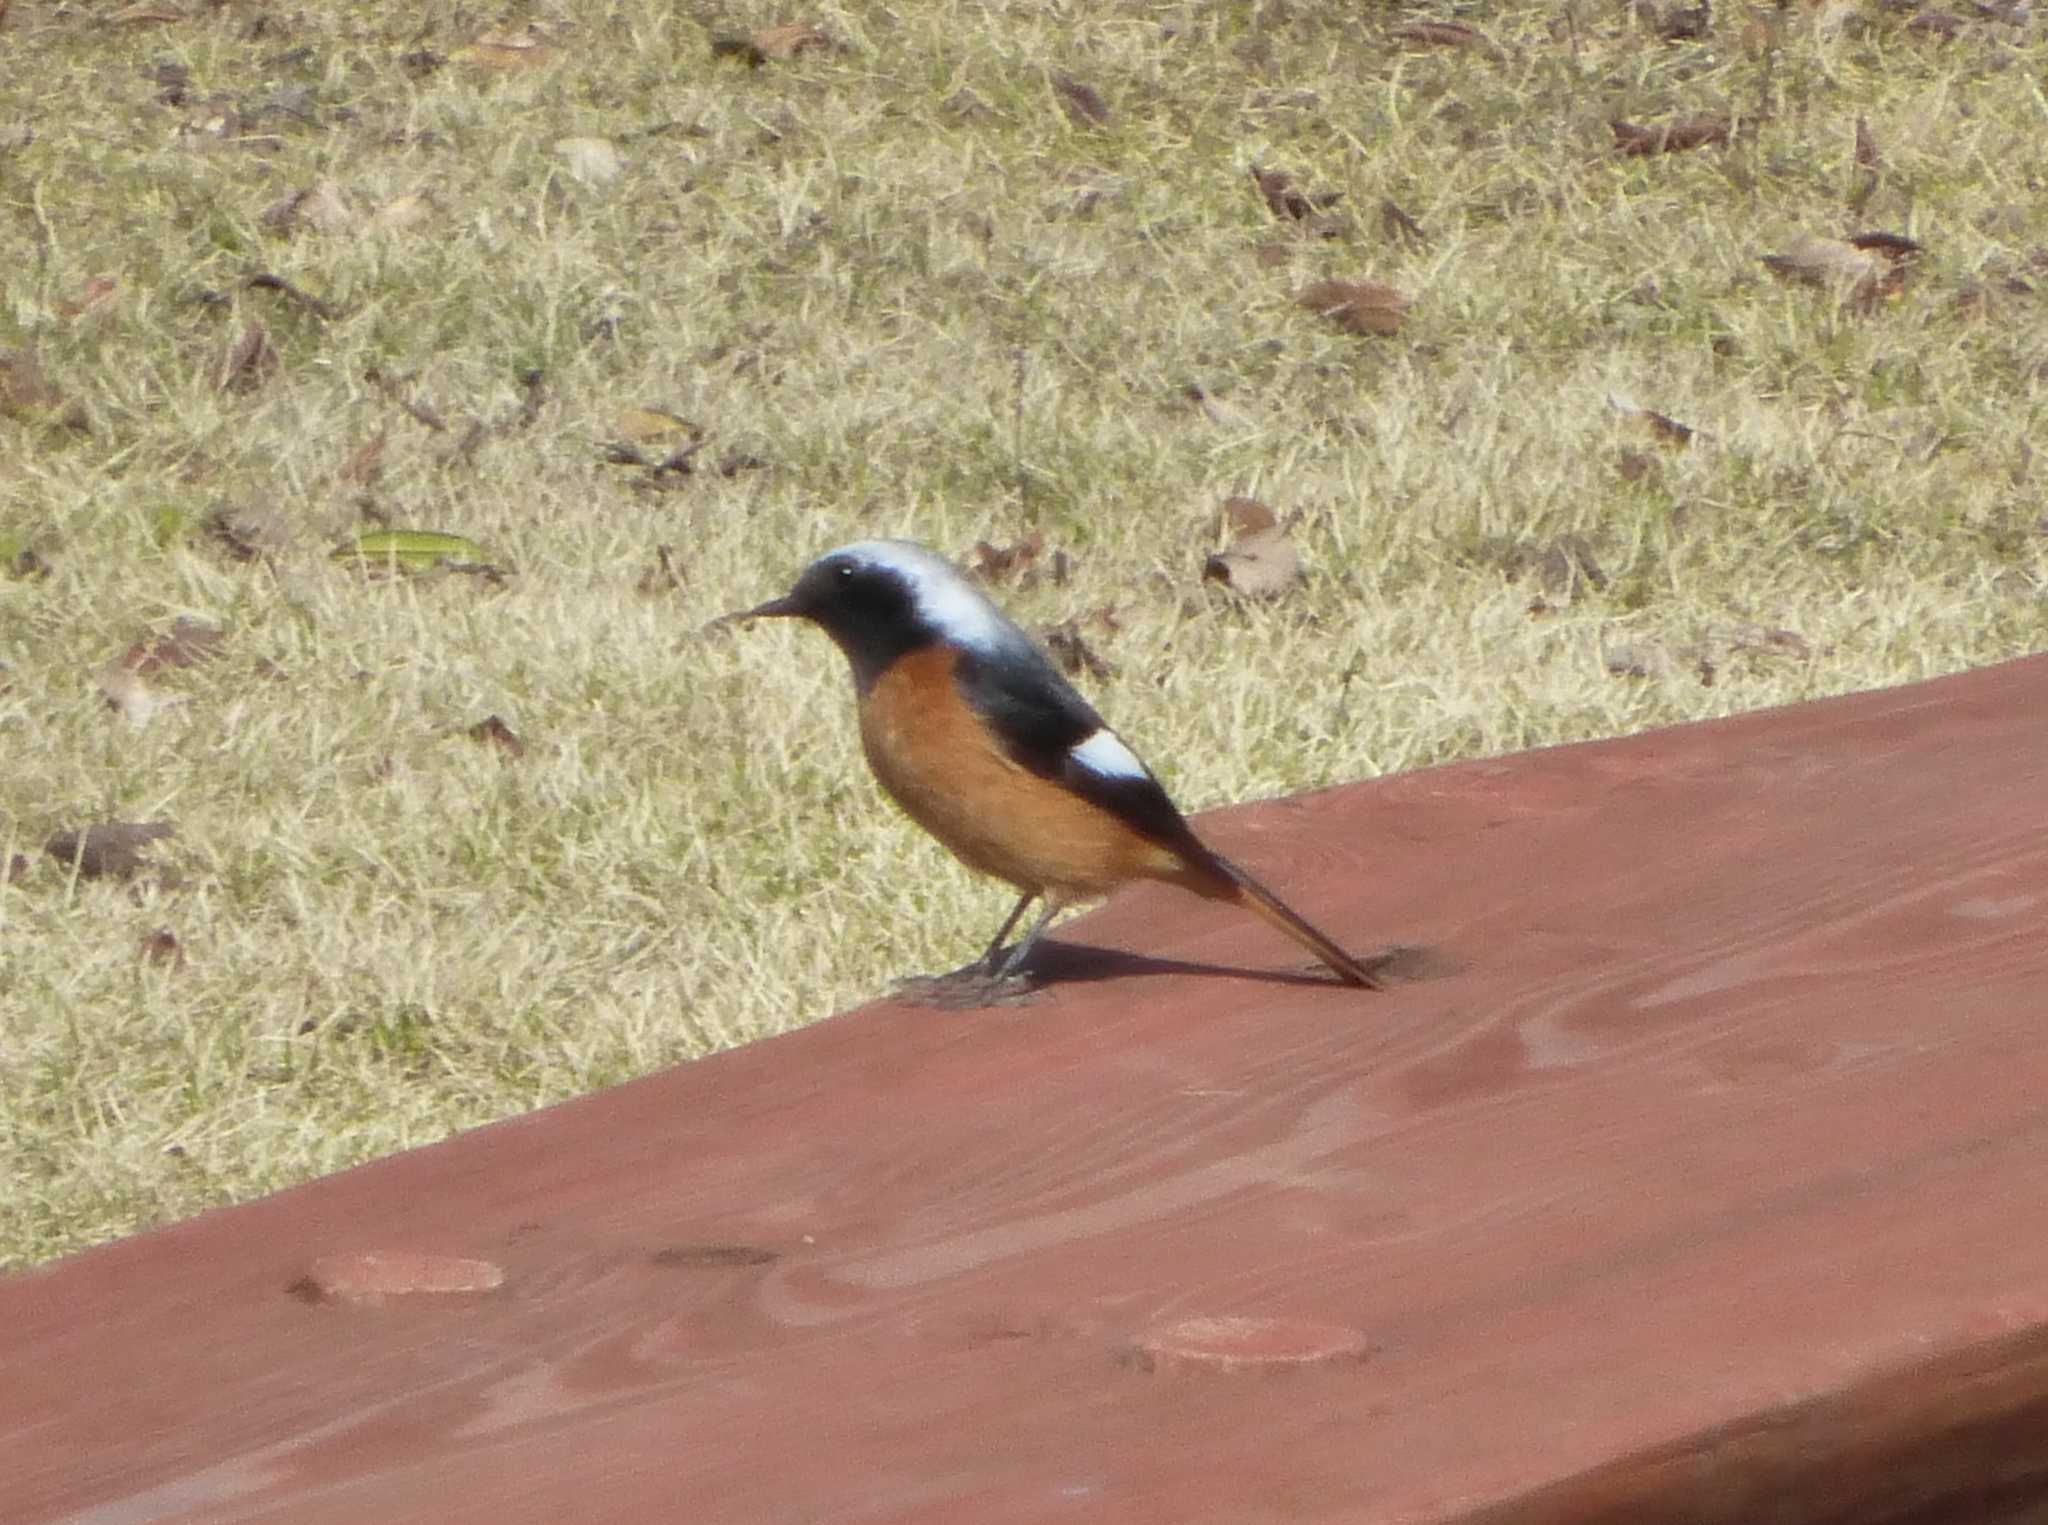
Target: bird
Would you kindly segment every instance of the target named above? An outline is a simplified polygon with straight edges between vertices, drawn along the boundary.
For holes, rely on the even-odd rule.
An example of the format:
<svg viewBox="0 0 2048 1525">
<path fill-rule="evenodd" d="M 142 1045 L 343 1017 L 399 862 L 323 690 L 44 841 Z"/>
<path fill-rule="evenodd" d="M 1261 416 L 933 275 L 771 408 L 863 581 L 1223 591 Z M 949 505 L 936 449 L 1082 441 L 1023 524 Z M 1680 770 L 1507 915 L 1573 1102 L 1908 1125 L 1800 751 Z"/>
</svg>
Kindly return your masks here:
<svg viewBox="0 0 2048 1525">
<path fill-rule="evenodd" d="M 837 643 L 851 667 L 864 755 L 883 789 L 905 813 L 968 867 L 1012 885 L 1021 895 L 979 961 L 960 971 L 996 990 L 1016 980 L 1046 929 L 1062 910 L 1140 880 L 1160 881 L 1252 911 L 1307 949 L 1348 986 L 1377 988 L 1374 972 L 1197 836 L 1156 776 L 1069 682 L 1046 652 L 950 561 L 912 540 L 877 539 L 844 545 L 812 560 L 785 594 L 723 618 L 719 623 L 790 617 L 810 622 Z M 1035 901 L 1043 910 L 1023 939 L 1005 955 L 1004 941 Z"/>
</svg>

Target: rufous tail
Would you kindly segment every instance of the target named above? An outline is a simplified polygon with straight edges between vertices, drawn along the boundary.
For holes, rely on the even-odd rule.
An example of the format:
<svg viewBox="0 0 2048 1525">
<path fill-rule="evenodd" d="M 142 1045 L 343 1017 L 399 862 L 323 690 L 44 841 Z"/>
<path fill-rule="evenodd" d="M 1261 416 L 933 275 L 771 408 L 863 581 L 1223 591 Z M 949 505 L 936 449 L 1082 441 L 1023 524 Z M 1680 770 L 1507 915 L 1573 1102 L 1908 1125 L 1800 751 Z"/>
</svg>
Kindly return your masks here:
<svg viewBox="0 0 2048 1525">
<path fill-rule="evenodd" d="M 1306 948 L 1345 982 L 1362 988 L 1377 989 L 1381 986 L 1369 970 L 1243 870 L 1215 853 L 1207 852 L 1207 865 L 1217 870 L 1228 884 L 1208 892 L 1215 898 L 1232 898 Z"/>
</svg>

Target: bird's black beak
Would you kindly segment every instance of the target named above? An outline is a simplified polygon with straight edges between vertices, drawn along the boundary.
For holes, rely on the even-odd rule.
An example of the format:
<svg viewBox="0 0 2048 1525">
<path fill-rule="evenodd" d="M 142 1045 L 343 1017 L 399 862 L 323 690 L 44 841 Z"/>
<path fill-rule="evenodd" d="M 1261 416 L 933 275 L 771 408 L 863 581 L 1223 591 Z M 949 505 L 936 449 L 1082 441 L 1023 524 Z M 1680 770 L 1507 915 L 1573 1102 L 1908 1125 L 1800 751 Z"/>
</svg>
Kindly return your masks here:
<svg viewBox="0 0 2048 1525">
<path fill-rule="evenodd" d="M 765 602 L 746 610 L 734 612 L 720 617 L 717 623 L 723 624 L 748 622 L 759 618 L 802 617 L 807 611 L 793 595 L 785 595 Z"/>
</svg>

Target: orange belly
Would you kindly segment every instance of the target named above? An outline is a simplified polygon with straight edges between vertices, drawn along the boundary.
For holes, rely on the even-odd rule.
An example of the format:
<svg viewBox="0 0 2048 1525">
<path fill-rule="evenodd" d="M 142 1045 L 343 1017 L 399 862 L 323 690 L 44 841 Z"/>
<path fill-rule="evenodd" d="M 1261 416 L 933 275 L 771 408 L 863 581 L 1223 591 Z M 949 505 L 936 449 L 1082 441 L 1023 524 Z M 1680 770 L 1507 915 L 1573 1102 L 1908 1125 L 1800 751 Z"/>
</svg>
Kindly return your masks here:
<svg viewBox="0 0 2048 1525">
<path fill-rule="evenodd" d="M 861 703 L 861 731 L 865 753 L 878 780 L 904 811 L 970 867 L 1057 902 L 1091 898 L 1138 878 L 1188 882 L 1193 877 L 1179 854 L 1131 829 L 1109 811 L 1026 769 L 1002 751 L 961 695 L 953 677 L 956 653 L 942 645 L 910 652 L 881 675 Z"/>
</svg>

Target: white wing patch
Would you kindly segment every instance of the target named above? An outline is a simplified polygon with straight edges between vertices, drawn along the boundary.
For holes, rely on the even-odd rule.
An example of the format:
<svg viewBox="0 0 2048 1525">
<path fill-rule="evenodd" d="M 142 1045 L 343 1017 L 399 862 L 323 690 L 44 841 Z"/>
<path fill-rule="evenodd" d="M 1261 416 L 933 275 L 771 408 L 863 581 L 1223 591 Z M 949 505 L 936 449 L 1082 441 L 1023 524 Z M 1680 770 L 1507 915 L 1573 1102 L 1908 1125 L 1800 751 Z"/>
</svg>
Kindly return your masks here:
<svg viewBox="0 0 2048 1525">
<path fill-rule="evenodd" d="M 1111 731 L 1105 728 L 1098 730 L 1070 750 L 1070 757 L 1091 772 L 1101 777 L 1141 779 L 1149 776 L 1143 762 Z"/>
</svg>

